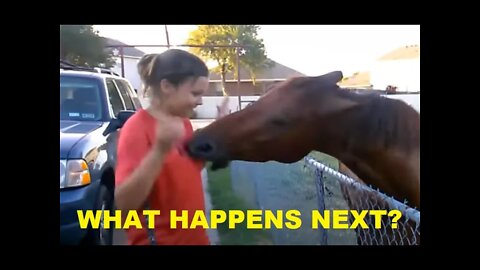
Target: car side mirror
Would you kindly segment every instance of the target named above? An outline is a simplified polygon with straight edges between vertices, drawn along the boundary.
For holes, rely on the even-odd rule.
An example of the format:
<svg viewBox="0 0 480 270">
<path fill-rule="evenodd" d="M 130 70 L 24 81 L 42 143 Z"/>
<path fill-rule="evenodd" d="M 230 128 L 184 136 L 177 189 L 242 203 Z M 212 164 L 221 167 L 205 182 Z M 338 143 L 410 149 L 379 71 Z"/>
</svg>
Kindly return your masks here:
<svg viewBox="0 0 480 270">
<path fill-rule="evenodd" d="M 128 119 L 134 114 L 135 114 L 135 111 L 131 110 L 123 110 L 118 113 L 117 118 L 119 120 L 120 124 L 120 128 L 123 127 L 123 126 Z"/>
<path fill-rule="evenodd" d="M 112 132 L 117 130 L 118 129 L 123 127 L 123 126 L 130 117 L 134 114 L 135 114 L 135 111 L 129 110 L 123 110 L 119 112 L 116 118 L 111 120 L 109 124 L 103 133 L 104 137 L 105 136 Z"/>
</svg>

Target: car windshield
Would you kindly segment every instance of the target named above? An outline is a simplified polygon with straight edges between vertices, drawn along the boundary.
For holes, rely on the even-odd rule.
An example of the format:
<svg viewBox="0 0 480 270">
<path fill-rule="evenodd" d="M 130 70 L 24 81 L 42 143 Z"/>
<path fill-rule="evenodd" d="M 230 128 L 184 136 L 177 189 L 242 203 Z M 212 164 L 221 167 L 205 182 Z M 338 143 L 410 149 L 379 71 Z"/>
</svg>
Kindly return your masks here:
<svg viewBox="0 0 480 270">
<path fill-rule="evenodd" d="M 82 78 L 66 76 L 61 76 L 60 81 L 60 120 L 91 121 L 102 120 L 102 108 L 98 81 L 91 78 Z"/>
</svg>

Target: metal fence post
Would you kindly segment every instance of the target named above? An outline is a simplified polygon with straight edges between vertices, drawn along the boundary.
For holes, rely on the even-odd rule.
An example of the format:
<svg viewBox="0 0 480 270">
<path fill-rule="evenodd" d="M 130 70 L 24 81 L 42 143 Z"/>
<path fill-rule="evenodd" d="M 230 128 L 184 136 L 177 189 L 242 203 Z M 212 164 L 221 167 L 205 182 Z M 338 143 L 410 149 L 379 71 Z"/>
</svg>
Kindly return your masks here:
<svg viewBox="0 0 480 270">
<path fill-rule="evenodd" d="M 323 171 L 317 168 L 315 170 L 315 176 L 317 192 L 318 209 L 320 213 L 324 213 L 325 209 L 325 195 L 324 188 L 323 175 Z M 321 236 L 320 244 L 323 245 L 327 245 L 328 243 L 327 232 L 323 226 L 320 226 Z"/>
</svg>

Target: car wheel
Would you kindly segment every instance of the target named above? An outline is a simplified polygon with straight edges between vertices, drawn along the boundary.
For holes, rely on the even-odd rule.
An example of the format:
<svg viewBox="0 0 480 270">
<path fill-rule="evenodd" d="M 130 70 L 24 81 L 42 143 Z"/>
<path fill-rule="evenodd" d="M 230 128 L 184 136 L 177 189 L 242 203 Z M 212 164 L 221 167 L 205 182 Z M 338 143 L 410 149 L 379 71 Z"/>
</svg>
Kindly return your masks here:
<svg viewBox="0 0 480 270">
<path fill-rule="evenodd" d="M 86 244 L 91 245 L 112 245 L 113 241 L 113 228 L 105 229 L 104 217 L 102 213 L 98 229 L 91 228 L 88 235 L 87 234 Z M 102 211 L 106 210 L 112 213 L 113 209 L 113 197 L 111 193 L 108 188 L 104 185 L 100 185 L 100 187 L 96 202 L 96 207 L 94 208 Z"/>
</svg>

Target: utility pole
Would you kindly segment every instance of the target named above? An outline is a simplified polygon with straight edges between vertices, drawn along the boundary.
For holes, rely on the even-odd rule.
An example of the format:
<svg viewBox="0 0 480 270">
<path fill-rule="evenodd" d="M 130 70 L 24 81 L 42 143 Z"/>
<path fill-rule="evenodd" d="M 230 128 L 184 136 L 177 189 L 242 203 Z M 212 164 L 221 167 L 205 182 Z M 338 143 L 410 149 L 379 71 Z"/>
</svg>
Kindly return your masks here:
<svg viewBox="0 0 480 270">
<path fill-rule="evenodd" d="M 121 71 L 122 71 L 121 73 L 123 78 L 125 78 L 125 68 L 124 53 L 124 47 L 120 47 L 121 63 Z"/>
<path fill-rule="evenodd" d="M 169 50 L 170 46 L 169 36 L 168 32 L 167 25 L 164 25 L 166 38 L 167 43 L 167 47 Z"/>
<path fill-rule="evenodd" d="M 241 109 L 241 87 L 240 70 L 240 51 L 241 47 L 236 47 L 236 56 L 237 74 L 237 88 L 238 100 L 239 112 Z"/>
</svg>

